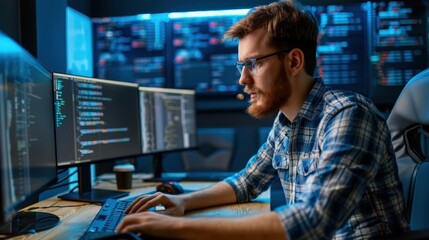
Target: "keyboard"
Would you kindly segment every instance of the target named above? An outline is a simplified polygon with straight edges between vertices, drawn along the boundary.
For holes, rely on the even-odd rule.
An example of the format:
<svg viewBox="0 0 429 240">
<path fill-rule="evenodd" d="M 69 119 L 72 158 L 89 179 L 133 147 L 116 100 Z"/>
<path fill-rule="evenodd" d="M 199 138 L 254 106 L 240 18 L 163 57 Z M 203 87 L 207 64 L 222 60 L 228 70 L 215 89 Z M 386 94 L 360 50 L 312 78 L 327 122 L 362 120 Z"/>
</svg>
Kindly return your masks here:
<svg viewBox="0 0 429 240">
<path fill-rule="evenodd" d="M 110 236 L 116 234 L 115 229 L 116 227 L 124 217 L 125 215 L 124 211 L 137 197 L 132 197 L 127 199 L 122 200 L 114 199 L 107 199 L 104 203 L 99 211 L 88 228 L 84 235 L 81 239 L 84 240 L 101 238 Z M 154 210 L 155 209 L 149 209 Z"/>
</svg>

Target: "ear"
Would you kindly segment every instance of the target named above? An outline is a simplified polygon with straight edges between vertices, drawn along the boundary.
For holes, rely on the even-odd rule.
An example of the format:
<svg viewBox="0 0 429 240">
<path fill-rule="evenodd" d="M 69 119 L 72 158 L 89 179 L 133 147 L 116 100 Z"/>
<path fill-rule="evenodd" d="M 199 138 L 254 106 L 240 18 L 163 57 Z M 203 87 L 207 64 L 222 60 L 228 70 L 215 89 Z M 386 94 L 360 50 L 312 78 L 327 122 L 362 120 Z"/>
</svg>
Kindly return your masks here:
<svg viewBox="0 0 429 240">
<path fill-rule="evenodd" d="M 289 62 L 288 67 L 291 75 L 297 75 L 302 71 L 304 70 L 304 65 L 305 61 L 304 54 L 301 49 L 297 48 L 295 48 L 288 54 Z"/>
</svg>

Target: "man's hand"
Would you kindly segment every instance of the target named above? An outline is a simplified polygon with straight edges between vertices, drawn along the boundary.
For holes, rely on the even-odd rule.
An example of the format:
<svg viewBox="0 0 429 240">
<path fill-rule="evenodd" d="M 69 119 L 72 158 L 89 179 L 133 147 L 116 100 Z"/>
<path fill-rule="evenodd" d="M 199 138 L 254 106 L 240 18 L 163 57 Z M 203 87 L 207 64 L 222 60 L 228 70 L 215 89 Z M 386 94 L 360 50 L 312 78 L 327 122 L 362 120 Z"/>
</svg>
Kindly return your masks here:
<svg viewBox="0 0 429 240">
<path fill-rule="evenodd" d="M 163 205 L 166 210 L 158 211 L 158 213 L 175 216 L 183 216 L 185 211 L 184 204 L 182 198 L 178 196 L 165 194 L 159 192 L 149 195 L 143 195 L 138 197 L 125 211 L 126 214 L 130 214 L 142 212 L 146 211 L 150 208 L 155 207 L 158 205 Z"/>
<path fill-rule="evenodd" d="M 119 233 L 135 232 L 136 233 L 144 233 L 144 235 L 163 237 L 171 237 L 171 233 L 169 230 L 173 229 L 182 219 L 182 218 L 173 217 L 149 211 L 144 212 L 136 213 L 125 216 L 121 223 L 116 227 L 115 231 Z"/>
<path fill-rule="evenodd" d="M 127 215 L 117 227 L 115 232 L 122 233 L 132 232 L 139 234 L 143 237 L 147 236 L 165 239 L 184 239 L 207 240 L 228 240 L 245 239 L 249 240 L 258 239 L 286 239 L 287 237 L 282 224 L 277 214 L 273 212 L 250 216 L 233 218 L 229 217 L 223 218 L 216 218 L 212 217 L 206 218 L 191 218 L 169 216 L 155 212 L 147 211 Z"/>
</svg>

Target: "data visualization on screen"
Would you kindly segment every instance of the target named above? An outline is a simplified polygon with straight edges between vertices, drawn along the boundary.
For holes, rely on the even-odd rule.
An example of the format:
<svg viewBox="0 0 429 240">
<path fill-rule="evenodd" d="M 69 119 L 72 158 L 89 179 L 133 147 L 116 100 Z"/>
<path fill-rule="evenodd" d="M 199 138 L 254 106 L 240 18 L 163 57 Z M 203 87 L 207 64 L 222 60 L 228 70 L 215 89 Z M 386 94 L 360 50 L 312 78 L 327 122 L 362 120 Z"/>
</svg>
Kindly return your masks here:
<svg viewBox="0 0 429 240">
<path fill-rule="evenodd" d="M 174 87 L 179 88 L 183 88 L 194 89 L 198 92 L 204 93 L 223 92 L 238 92 L 240 89 L 238 82 L 240 76 L 234 65 L 237 60 L 238 41 L 222 41 L 223 35 L 228 28 L 240 20 L 248 11 L 234 11 L 232 15 L 220 15 L 223 13 L 228 13 L 228 11 L 220 11 L 219 16 L 214 16 L 206 12 L 205 15 L 177 14 L 173 15 L 171 20 L 172 28 L 172 44 L 174 76 Z"/>
<path fill-rule="evenodd" d="M 137 84 L 83 77 L 78 76 L 54 73 L 55 103 L 56 129 L 56 137 L 58 157 L 58 166 L 65 166 L 96 161 L 126 157 L 140 154 L 140 129 L 139 120 L 138 89 Z"/>
<path fill-rule="evenodd" d="M 224 32 L 231 26 L 238 21 L 247 13 L 249 9 L 230 9 L 226 10 L 141 14 L 133 16 L 123 16 L 93 19 L 94 29 L 94 41 L 95 76 L 99 78 L 120 79 L 124 81 L 137 83 L 141 86 L 188 89 L 192 89 L 203 95 L 212 95 L 216 93 L 236 93 L 241 90 L 238 80 L 240 76 L 234 65 L 237 60 L 237 54 L 238 40 L 228 41 L 222 41 Z"/>
<path fill-rule="evenodd" d="M 318 68 L 316 74 L 321 76 L 324 80 L 325 84 L 335 87 L 357 91 L 361 93 L 367 94 L 367 88 L 365 79 L 368 79 L 366 59 L 369 53 L 363 50 L 368 44 L 366 30 L 366 14 L 365 5 L 359 3 L 349 4 L 333 5 L 308 6 L 308 8 L 318 21 L 319 25 L 319 30 L 317 56 L 317 64 Z"/>
<path fill-rule="evenodd" d="M 95 45 L 99 47 L 94 50 L 99 59 L 97 63 L 101 70 L 112 71 L 123 76 L 134 75 L 133 82 L 140 82 L 142 86 L 192 89 L 197 92 L 198 108 L 212 109 L 211 99 L 221 95 L 234 100 L 243 89 L 238 82 L 240 77 L 233 64 L 238 60 L 238 41 L 223 41 L 222 37 L 227 30 L 249 13 L 249 9 L 225 9 L 225 10 L 155 13 L 125 17 L 101 18 L 94 20 L 98 29 L 95 33 Z M 379 0 L 375 1 L 305 1 L 304 7 L 314 16 L 319 28 L 317 52 L 317 68 L 313 75 L 322 77 L 326 85 L 335 89 L 351 90 L 367 96 L 379 106 L 391 106 L 407 82 L 414 76 L 429 66 L 428 59 L 428 4 L 424 1 L 388 1 Z M 134 77 L 138 65 L 133 66 L 133 71 L 103 67 L 105 63 L 114 61 L 123 63 L 140 62 L 141 69 L 157 66 L 152 69 L 162 69 L 164 78 L 161 85 L 158 76 L 148 76 L 144 82 Z M 142 52 L 132 44 L 137 35 L 142 38 L 157 39 L 163 48 Z M 147 21 L 143 19 L 156 19 L 153 24 L 159 24 L 159 31 L 151 31 L 149 27 L 142 31 L 137 31 L 135 25 Z M 219 108 L 229 109 L 232 105 L 227 101 L 219 104 Z M 132 23 L 123 23 L 127 19 L 134 19 Z M 149 40 L 145 47 L 151 46 Z M 135 46 L 144 46 L 135 42 Z"/>
<path fill-rule="evenodd" d="M 150 88 L 140 87 L 140 108 L 142 132 L 142 153 L 153 153 L 187 149 L 196 147 L 197 141 L 196 142 L 195 97 L 195 90 Z"/>
<path fill-rule="evenodd" d="M 427 68 L 428 64 L 427 24 L 426 7 L 422 5 L 421 1 L 382 1 L 380 2 L 372 2 L 368 19 L 372 19 L 370 26 L 372 44 L 370 50 L 371 69 L 372 79 L 370 87 L 370 96 L 374 101 L 383 103 L 396 98 L 399 94 L 405 84 L 415 75 Z"/>
<path fill-rule="evenodd" d="M 167 83 L 166 56 L 167 58 L 166 37 L 167 19 L 166 14 L 141 14 L 141 15 L 122 17 L 117 17 L 94 19 L 94 34 L 95 44 L 94 48 L 95 68 L 95 74 L 98 78 L 117 79 L 121 79 L 128 82 L 134 82 L 144 86 L 159 87 L 165 87 Z"/>
</svg>

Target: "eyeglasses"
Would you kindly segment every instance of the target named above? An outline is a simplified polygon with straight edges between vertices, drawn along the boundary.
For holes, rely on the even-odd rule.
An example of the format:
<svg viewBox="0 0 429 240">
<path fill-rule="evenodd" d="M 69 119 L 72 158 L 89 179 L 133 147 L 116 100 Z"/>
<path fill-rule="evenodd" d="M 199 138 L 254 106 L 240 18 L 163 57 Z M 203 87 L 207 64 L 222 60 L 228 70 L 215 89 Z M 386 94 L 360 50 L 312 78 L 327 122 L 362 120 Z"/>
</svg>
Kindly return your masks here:
<svg viewBox="0 0 429 240">
<path fill-rule="evenodd" d="M 286 50 L 281 50 L 264 56 L 256 58 L 253 58 L 247 59 L 241 62 L 240 61 L 235 63 L 235 65 L 240 74 L 242 74 L 243 68 L 244 67 L 246 68 L 249 73 L 253 75 L 257 74 L 259 69 L 257 63 L 257 61 L 282 53 L 287 52 L 287 53 L 291 51 L 293 49 L 284 49 Z"/>
</svg>

